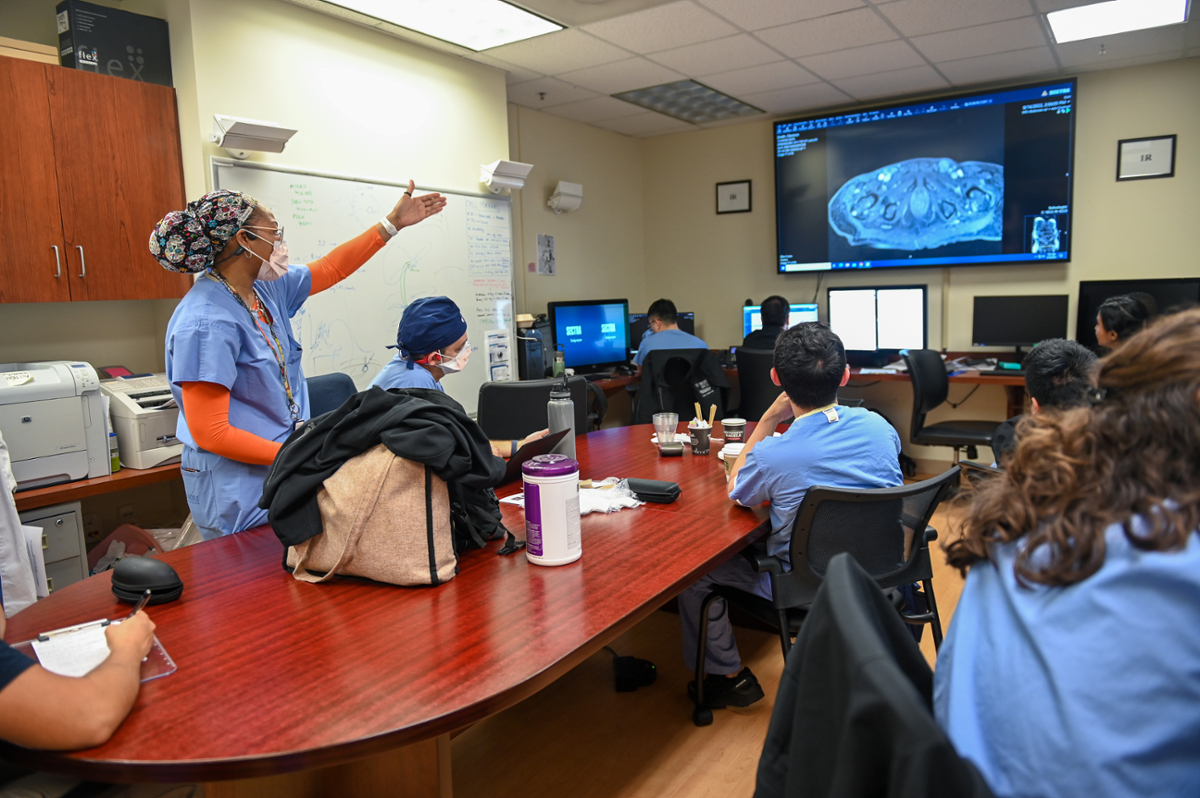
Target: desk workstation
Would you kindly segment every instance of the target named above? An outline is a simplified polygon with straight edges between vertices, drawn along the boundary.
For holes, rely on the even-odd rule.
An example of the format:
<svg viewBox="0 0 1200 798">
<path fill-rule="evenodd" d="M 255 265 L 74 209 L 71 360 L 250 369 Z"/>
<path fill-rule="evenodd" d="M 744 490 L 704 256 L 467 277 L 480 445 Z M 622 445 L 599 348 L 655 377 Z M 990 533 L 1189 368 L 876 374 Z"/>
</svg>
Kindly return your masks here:
<svg viewBox="0 0 1200 798">
<path fill-rule="evenodd" d="M 44 768 L 123 780 L 218 780 L 305 773 L 330 791 L 372 788 L 343 765 L 375 758 L 370 774 L 436 784 L 448 734 L 536 692 L 745 542 L 764 513 L 729 506 L 714 458 L 703 477 L 687 463 L 614 455 L 649 436 L 633 420 L 634 358 L 657 296 L 677 303 L 679 330 L 699 338 L 721 366 L 724 410 L 757 420 L 737 357 L 770 295 L 789 299 L 790 323 L 831 323 L 856 364 L 839 398 L 884 414 L 923 474 L 940 472 L 959 450 L 912 442 L 913 379 L 890 366 L 905 348 L 936 351 L 952 362 L 948 395 L 928 421 L 1003 422 L 1029 409 L 1024 376 L 983 360 L 1017 361 L 1037 340 L 1060 336 L 1094 346 L 1098 306 L 1110 297 L 1147 294 L 1163 309 L 1200 298 L 1195 255 L 1186 235 L 1194 205 L 1200 48 L 1195 22 L 1062 44 L 1049 35 L 1042 4 L 878 3 L 826 12 L 792 0 L 590 3 L 526 2 L 551 28 L 525 40 L 474 48 L 329 3 L 279 0 L 95 0 L 102 11 L 161 16 L 163 49 L 101 55 L 97 66 L 63 57 L 85 26 L 62 27 L 56 0 L 0 3 L 0 101 L 15 112 L 0 118 L 0 207 L 11 209 L 0 253 L 0 363 L 126 363 L 134 373 L 163 374 L 173 354 L 167 327 L 194 279 L 160 267 L 145 245 L 159 219 L 218 188 L 248 193 L 275 210 L 246 262 L 268 266 L 285 229 L 294 265 L 317 262 L 389 213 L 415 176 L 417 196 L 447 196 L 446 212 L 386 244 L 356 275 L 300 307 L 276 308 L 294 326 L 258 352 L 267 367 L 259 395 L 282 401 L 270 348 L 289 348 L 308 376 L 343 374 L 362 391 L 391 362 L 401 313 L 418 297 L 449 295 L 463 311 L 475 357 L 440 386 L 474 418 L 481 383 L 518 378 L 519 315 L 625 296 L 623 353 L 565 363 L 591 378 L 610 402 L 600 437 L 579 440 L 589 477 L 636 468 L 686 484 L 679 503 L 585 519 L 584 561 L 558 574 L 533 572 L 488 550 L 465 556 L 461 576 L 435 593 L 366 586 L 360 597 L 342 584 L 308 590 L 282 573 L 270 533 L 241 533 L 168 554 L 189 585 L 183 601 L 149 609 L 180 671 L 145 686 L 132 716 L 108 745 L 78 754 L 37 755 Z M 355 711 L 417 669 L 390 670 L 399 641 L 372 640 L 380 665 L 320 655 L 347 682 L 290 715 L 273 705 L 245 733 L 226 734 L 210 672 L 231 680 L 248 707 L 259 706 L 253 657 L 282 664 L 269 677 L 294 686 L 300 630 L 277 625 L 290 613 L 311 619 L 332 642 L 412 614 L 433 629 L 456 623 L 449 606 L 485 607 L 497 624 L 476 638 L 498 679 L 441 698 L 435 676 L 379 713 Z M 16 491 L 12 506 L 24 517 L 78 502 L 80 556 L 122 523 L 176 529 L 193 512 L 180 463 L 134 467 Z M 10 619 L 7 641 L 95 612 L 117 614 L 103 573 L 55 593 Z M 618 95 L 688 79 L 743 106 L 728 120 L 684 119 Z M 669 573 L 645 576 L 620 557 L 631 545 L 688 550 Z M 548 612 L 520 630 L 491 605 L 506 590 Z M 880 291 L 923 286 L 920 311 L 879 314 Z M 999 337 L 976 322 L 1036 317 L 1053 329 Z M 223 140 L 236 120 L 262 120 L 270 142 Z M 596 608 L 589 599 L 624 579 L 635 586 Z M 566 574 L 580 595 L 553 593 L 550 577 Z M 1031 297 L 1058 298 L 1052 311 L 1020 305 Z M 533 636 L 572 616 L 566 635 Z M 244 43 L 235 72 L 230 78 L 229 46 Z M 980 299 L 1010 299 L 1009 310 L 979 307 Z M 553 372 L 554 345 L 547 340 L 542 375 Z M 711 531 L 699 547 L 683 532 Z M 267 636 L 252 641 L 239 617 Z"/>
</svg>

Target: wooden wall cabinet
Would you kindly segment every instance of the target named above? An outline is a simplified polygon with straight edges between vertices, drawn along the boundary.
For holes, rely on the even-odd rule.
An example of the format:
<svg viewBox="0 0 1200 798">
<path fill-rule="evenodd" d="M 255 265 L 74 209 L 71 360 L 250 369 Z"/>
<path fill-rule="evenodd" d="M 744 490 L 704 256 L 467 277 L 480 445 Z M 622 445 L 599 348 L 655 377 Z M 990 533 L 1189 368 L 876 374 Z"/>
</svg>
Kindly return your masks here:
<svg viewBox="0 0 1200 798">
<path fill-rule="evenodd" d="M 184 207 L 182 157 L 174 89 L 0 56 L 0 205 L 0 302 L 38 302 L 172 298 L 182 297 L 191 285 L 191 277 L 165 271 L 149 253 L 147 245 L 152 226 L 168 212 Z"/>
</svg>

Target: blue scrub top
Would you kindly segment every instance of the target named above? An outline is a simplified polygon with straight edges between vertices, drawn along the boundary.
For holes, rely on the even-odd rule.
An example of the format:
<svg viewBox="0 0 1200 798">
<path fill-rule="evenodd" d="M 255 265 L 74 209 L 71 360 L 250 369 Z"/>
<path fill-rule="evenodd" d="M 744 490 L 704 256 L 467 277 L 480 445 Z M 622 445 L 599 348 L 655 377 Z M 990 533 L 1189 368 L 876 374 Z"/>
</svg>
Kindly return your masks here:
<svg viewBox="0 0 1200 798">
<path fill-rule="evenodd" d="M 898 456 L 902 448 L 896 431 L 883 417 L 864 408 L 836 406 L 837 421 L 818 411 L 796 419 L 780 437 L 769 437 L 754 445 L 738 474 L 730 498 L 746 506 L 754 506 L 770 500 L 771 533 L 766 540 L 768 553 L 790 563 L 790 540 L 792 523 L 809 487 L 818 486 L 851 489 L 870 489 L 894 487 L 904 484 Z"/>
<path fill-rule="evenodd" d="M 185 447 L 182 456 L 183 480 L 193 518 L 206 539 L 238 532 L 267 523 L 267 512 L 257 507 L 269 466 L 237 462 L 197 447 L 188 429 L 182 402 L 182 383 L 199 381 L 219 384 L 230 390 L 230 425 L 272 441 L 283 442 L 295 428 L 275 354 L 250 314 L 223 284 L 205 275 L 197 280 L 171 316 L 166 339 L 166 370 L 173 394 L 181 409 L 176 434 Z M 255 288 L 272 317 L 274 331 L 285 351 L 289 380 L 302 420 L 310 416 L 307 387 L 301 364 L 302 350 L 292 330 L 291 319 L 311 293 L 311 275 L 307 265 L 291 266 L 287 274 L 275 281 L 256 281 Z"/>
<path fill-rule="evenodd" d="M 655 333 L 648 332 L 644 335 L 634 360 L 635 364 L 640 366 L 650 351 L 658 349 L 708 349 L 706 342 L 696 336 L 677 329 L 668 329 Z"/>
<path fill-rule="evenodd" d="M 973 762 L 996 796 L 1102 796 L 1114 798 L 1200 795 L 1200 534 L 1191 534 L 1182 552 L 1148 552 L 1133 548 L 1119 523 L 1105 530 L 1104 562 L 1097 574 L 1067 588 L 1018 583 L 1012 567 L 1022 543 L 994 546 L 989 561 L 972 566 L 938 657 L 934 680 L 934 713 L 959 754 Z M 1144 534 L 1145 525 L 1136 518 L 1135 531 Z"/>
<path fill-rule="evenodd" d="M 398 354 L 392 358 L 372 381 L 370 386 L 384 389 L 401 388 L 422 388 L 439 390 L 444 392 L 444 389 L 428 370 L 416 365 L 409 369 L 406 360 Z"/>
</svg>

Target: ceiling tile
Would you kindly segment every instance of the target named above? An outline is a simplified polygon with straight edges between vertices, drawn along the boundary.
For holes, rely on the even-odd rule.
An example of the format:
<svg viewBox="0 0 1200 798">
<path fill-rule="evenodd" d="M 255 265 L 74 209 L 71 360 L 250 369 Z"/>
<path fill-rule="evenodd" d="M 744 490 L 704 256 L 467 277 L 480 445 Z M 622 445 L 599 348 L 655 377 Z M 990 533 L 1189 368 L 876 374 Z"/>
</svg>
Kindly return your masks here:
<svg viewBox="0 0 1200 798">
<path fill-rule="evenodd" d="M 606 96 L 601 96 L 590 99 L 547 108 L 548 113 L 587 123 L 646 113 L 646 109 L 632 103 Z"/>
<path fill-rule="evenodd" d="M 689 0 L 675 2 L 584 26 L 583 30 L 634 52 L 645 54 L 730 36 L 739 32 L 737 28 Z"/>
<path fill-rule="evenodd" d="M 741 34 L 736 36 L 655 53 L 647 57 L 670 68 L 691 76 L 699 76 L 781 61 L 782 56 L 749 35 Z"/>
<path fill-rule="evenodd" d="M 1180 25 L 1124 33 L 1053 46 L 1061 63 L 1068 68 L 1171 52 L 1181 54 L 1185 47 L 1185 27 Z M 1105 51 L 1101 55 L 1101 44 Z"/>
<path fill-rule="evenodd" d="M 484 52 L 487 56 L 544 74 L 556 74 L 563 71 L 598 65 L 627 58 L 629 53 L 608 43 L 575 29 L 561 31 L 490 49 Z"/>
<path fill-rule="evenodd" d="M 1034 0 L 1034 4 L 1038 12 L 1044 13 L 1087 5 L 1097 2 L 1099 0 Z"/>
<path fill-rule="evenodd" d="M 1047 39 L 1037 18 L 1028 17 L 1019 19 L 982 25 L 964 29 L 939 33 L 913 38 L 911 43 L 931 60 L 936 62 L 966 58 L 1013 50 L 1026 49 L 1047 44 Z"/>
<path fill-rule="evenodd" d="M 747 30 L 756 30 L 783 25 L 865 6 L 863 0 L 806 0 L 802 3 L 795 0 L 697 0 L 701 3 L 735 24 Z"/>
<path fill-rule="evenodd" d="M 1189 49 L 1186 53 L 1186 57 L 1196 57 L 1200 56 L 1200 47 L 1196 47 L 1198 48 L 1193 48 Z"/>
<path fill-rule="evenodd" d="M 756 35 L 766 43 L 788 56 L 795 58 L 897 39 L 897 35 L 872 9 L 860 9 L 831 15 L 815 19 L 760 31 Z"/>
<path fill-rule="evenodd" d="M 506 84 L 510 85 L 537 79 L 543 76 L 539 73 L 512 65 L 508 65 L 505 67 L 506 75 Z"/>
<path fill-rule="evenodd" d="M 827 83 L 813 84 L 754 94 L 739 98 L 752 105 L 774 113 L 788 113 L 851 102 L 851 97 Z"/>
<path fill-rule="evenodd" d="M 763 121 L 771 118 L 771 114 L 763 113 L 765 114 L 722 120 L 700 124 L 701 128 L 707 129 L 751 122 Z"/>
<path fill-rule="evenodd" d="M 1177 53 L 1171 52 L 1169 53 L 1161 53 L 1113 61 L 1098 61 L 1094 63 L 1078 65 L 1071 67 L 1072 74 L 1087 72 L 1139 66 L 1176 59 Z"/>
<path fill-rule="evenodd" d="M 684 79 L 684 75 L 640 57 L 637 57 L 609 64 L 564 73 L 560 75 L 562 80 L 605 94 L 611 94 L 658 85 Z"/>
<path fill-rule="evenodd" d="M 908 68 L 927 64 L 924 58 L 903 40 L 897 40 L 798 59 L 800 64 L 817 75 L 829 80 L 872 74 L 888 70 Z"/>
<path fill-rule="evenodd" d="M 783 61 L 776 63 L 705 76 L 703 80 L 704 84 L 730 95 L 740 98 L 746 94 L 778 90 L 819 82 L 819 78 L 791 61 Z"/>
<path fill-rule="evenodd" d="M 1033 10 L 1028 0 L 954 0 L 950 3 L 943 0 L 900 0 L 879 6 L 879 11 L 892 22 L 904 36 L 915 36 L 973 26 L 1032 15 Z"/>
<path fill-rule="evenodd" d="M 923 65 L 906 69 L 892 70 L 875 74 L 848 78 L 833 82 L 839 89 L 860 100 L 876 98 L 892 95 L 901 95 L 948 88 L 949 84 L 931 66 Z"/>
<path fill-rule="evenodd" d="M 594 123 L 596 126 L 627 135 L 634 136 L 641 136 L 698 129 L 696 126 L 653 111 L 646 111 L 640 114 L 611 120 L 607 120 Z"/>
<path fill-rule="evenodd" d="M 1001 53 L 938 63 L 937 68 L 954 84 L 960 86 L 982 82 L 1003 80 L 1011 77 L 1039 73 L 1048 73 L 1058 71 L 1058 66 L 1055 61 L 1049 47 L 1042 47 Z"/>
<path fill-rule="evenodd" d="M 595 97 L 595 92 L 552 78 L 541 78 L 536 80 L 509 85 L 507 89 L 508 100 L 519 105 L 539 109 Z"/>
</svg>

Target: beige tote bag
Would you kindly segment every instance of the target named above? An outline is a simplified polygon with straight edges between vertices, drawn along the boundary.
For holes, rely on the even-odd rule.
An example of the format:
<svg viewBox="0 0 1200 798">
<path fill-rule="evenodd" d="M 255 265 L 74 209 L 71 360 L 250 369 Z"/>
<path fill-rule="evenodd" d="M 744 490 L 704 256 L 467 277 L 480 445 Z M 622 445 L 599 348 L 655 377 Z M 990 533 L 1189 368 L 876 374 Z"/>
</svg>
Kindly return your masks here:
<svg viewBox="0 0 1200 798">
<path fill-rule="evenodd" d="M 350 575 L 398 585 L 437 585 L 454 578 L 457 563 L 452 538 L 447 484 L 423 465 L 398 457 L 381 444 L 345 462 L 317 494 L 324 532 L 300 544 L 289 548 L 287 561 L 296 579 L 312 583 L 324 581 L 335 575 Z"/>
</svg>

